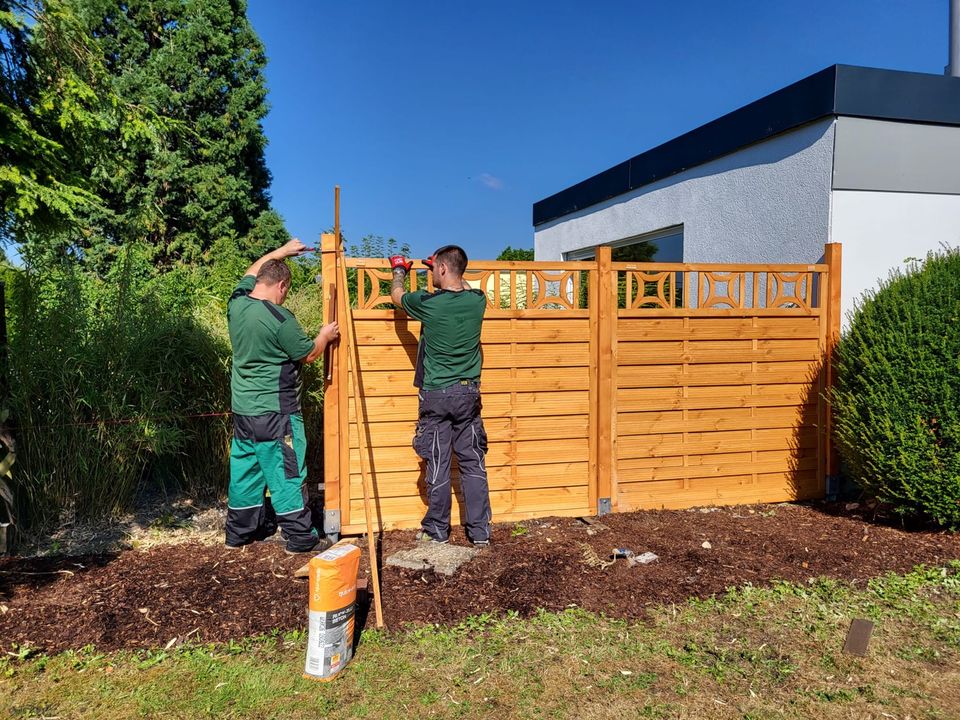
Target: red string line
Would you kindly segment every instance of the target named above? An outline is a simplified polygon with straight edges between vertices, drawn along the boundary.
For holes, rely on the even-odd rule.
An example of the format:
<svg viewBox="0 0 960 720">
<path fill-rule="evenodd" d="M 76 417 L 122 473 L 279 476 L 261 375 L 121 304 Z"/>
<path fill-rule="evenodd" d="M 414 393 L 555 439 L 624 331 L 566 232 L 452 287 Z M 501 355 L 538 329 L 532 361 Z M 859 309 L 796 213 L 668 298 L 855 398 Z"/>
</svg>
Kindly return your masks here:
<svg viewBox="0 0 960 720">
<path fill-rule="evenodd" d="M 122 425 L 148 421 L 167 421 L 172 420 L 217 417 L 226 417 L 232 415 L 232 411 L 223 411 L 219 412 L 213 412 L 179 415 L 172 415 L 160 417 L 117 419 L 104 419 L 81 422 L 53 424 L 30 425 L 26 426 L 12 425 L 10 429 L 19 430 L 25 430 L 60 427 L 76 427 L 106 425 Z"/>
</svg>

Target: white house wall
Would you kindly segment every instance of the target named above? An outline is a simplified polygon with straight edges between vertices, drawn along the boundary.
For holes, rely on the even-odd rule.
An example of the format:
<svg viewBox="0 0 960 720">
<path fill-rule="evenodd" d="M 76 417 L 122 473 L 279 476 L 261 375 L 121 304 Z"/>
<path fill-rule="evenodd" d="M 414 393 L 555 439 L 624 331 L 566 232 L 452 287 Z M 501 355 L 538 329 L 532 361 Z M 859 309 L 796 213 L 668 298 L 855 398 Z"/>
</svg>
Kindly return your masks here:
<svg viewBox="0 0 960 720">
<path fill-rule="evenodd" d="M 822 256 L 824 243 L 828 241 L 834 126 L 832 118 L 794 130 L 588 208 L 535 227 L 535 248 L 537 260 L 558 260 L 571 251 L 593 245 L 603 244 L 677 225 L 684 227 L 684 262 L 817 262 Z"/>
<path fill-rule="evenodd" d="M 923 193 L 837 190 L 833 192 L 832 240 L 843 244 L 842 305 L 845 314 L 853 308 L 854 302 L 866 290 L 876 287 L 878 279 L 887 277 L 891 268 L 903 268 L 907 258 L 923 258 L 928 252 L 944 245 L 960 246 L 960 195 Z"/>
<path fill-rule="evenodd" d="M 833 196 L 832 239 L 843 244 L 844 266 L 842 289 L 844 313 L 852 309 L 854 300 L 866 290 L 875 288 L 878 279 L 887 277 L 892 268 L 903 268 L 906 257 L 920 258 L 943 245 L 960 246 L 960 127 L 845 117 L 839 117 L 836 124 Z"/>
</svg>

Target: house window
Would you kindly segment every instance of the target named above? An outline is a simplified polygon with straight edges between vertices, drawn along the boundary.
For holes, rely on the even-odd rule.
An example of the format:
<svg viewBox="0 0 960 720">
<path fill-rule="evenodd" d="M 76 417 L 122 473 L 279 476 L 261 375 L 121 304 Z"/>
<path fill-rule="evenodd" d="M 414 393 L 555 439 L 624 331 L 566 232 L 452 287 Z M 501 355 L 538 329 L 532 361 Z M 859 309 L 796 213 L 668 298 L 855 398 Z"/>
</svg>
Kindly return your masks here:
<svg viewBox="0 0 960 720">
<path fill-rule="evenodd" d="M 683 225 L 678 225 L 608 243 L 612 250 L 612 261 L 617 262 L 683 262 Z M 570 261 L 595 259 L 595 249 L 590 247 L 565 253 L 565 259 Z"/>
</svg>

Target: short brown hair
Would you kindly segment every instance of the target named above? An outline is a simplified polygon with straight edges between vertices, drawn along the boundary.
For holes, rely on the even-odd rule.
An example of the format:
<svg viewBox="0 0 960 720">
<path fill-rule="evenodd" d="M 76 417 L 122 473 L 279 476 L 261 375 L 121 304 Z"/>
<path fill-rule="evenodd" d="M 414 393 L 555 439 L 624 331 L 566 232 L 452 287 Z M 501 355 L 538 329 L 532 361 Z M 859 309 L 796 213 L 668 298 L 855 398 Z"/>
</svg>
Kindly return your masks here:
<svg viewBox="0 0 960 720">
<path fill-rule="evenodd" d="M 461 247 L 454 245 L 450 245 L 440 248 L 434 255 L 434 263 L 444 263 L 454 275 L 461 276 L 467 268 L 468 260 L 466 253 Z"/>
<path fill-rule="evenodd" d="M 282 260 L 271 259 L 265 262 L 261 267 L 256 277 L 256 282 L 268 285 L 274 285 L 283 282 L 290 283 L 291 277 L 291 272 L 287 264 Z"/>
</svg>

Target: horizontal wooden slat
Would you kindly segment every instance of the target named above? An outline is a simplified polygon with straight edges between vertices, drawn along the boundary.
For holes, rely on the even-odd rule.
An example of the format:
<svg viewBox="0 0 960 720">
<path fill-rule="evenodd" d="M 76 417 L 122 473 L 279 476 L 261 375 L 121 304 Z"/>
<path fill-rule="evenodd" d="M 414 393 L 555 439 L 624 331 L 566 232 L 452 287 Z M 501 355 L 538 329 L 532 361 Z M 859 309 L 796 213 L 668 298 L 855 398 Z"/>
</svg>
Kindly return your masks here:
<svg viewBox="0 0 960 720">
<path fill-rule="evenodd" d="M 538 440 L 518 442 L 514 444 L 509 442 L 490 442 L 486 460 L 487 468 L 514 464 L 528 465 L 564 462 L 586 462 L 589 458 L 588 439 L 585 437 L 580 439 Z M 423 462 L 416 454 L 411 446 L 400 447 L 371 447 L 369 467 L 372 473 L 411 470 L 417 469 Z M 350 454 L 350 470 L 358 470 L 360 466 L 360 449 L 352 448 Z"/>
<path fill-rule="evenodd" d="M 512 468 L 508 466 L 498 467 L 488 467 L 488 482 L 491 490 L 528 489 L 585 486 L 588 482 L 588 464 L 584 462 L 570 462 L 539 465 L 522 465 Z M 410 497 L 418 495 L 423 496 L 425 485 L 423 469 L 414 471 L 386 472 L 378 473 L 372 483 L 374 497 Z M 362 499 L 362 481 L 360 473 L 350 475 L 350 492 L 352 498 Z M 451 478 L 456 488 L 459 482 L 455 462 Z"/>
<path fill-rule="evenodd" d="M 617 390 L 617 408 L 622 412 L 643 412 L 667 410 L 782 406 L 815 403 L 818 391 L 816 385 L 806 384 L 773 384 L 757 386 L 754 393 L 749 386 L 696 386 L 687 388 L 687 397 L 683 397 L 684 389 L 680 387 L 636 388 Z"/>
<path fill-rule="evenodd" d="M 815 405 L 785 406 L 787 407 L 710 409 L 702 410 L 688 410 L 686 421 L 681 410 L 657 412 L 618 413 L 617 430 L 619 436 L 638 435 L 660 432 L 698 432 L 716 430 L 735 430 L 757 428 L 792 428 L 805 424 L 815 424 L 817 415 Z"/>
<path fill-rule="evenodd" d="M 756 451 L 757 462 L 769 462 L 773 461 L 792 462 L 795 460 L 805 458 L 815 458 L 817 455 L 817 447 L 803 447 L 799 449 L 795 448 L 784 450 L 778 450 Z M 703 456 L 704 458 L 715 457 L 717 456 Z"/>
<path fill-rule="evenodd" d="M 622 320 L 628 319 L 667 318 L 750 318 L 754 317 L 767 318 L 775 317 L 780 318 L 811 317 L 818 318 L 822 312 L 819 308 L 758 308 L 739 308 L 717 307 L 671 308 L 666 309 L 651 307 L 636 309 L 624 309 L 618 310 L 618 318 Z"/>
<path fill-rule="evenodd" d="M 550 368 L 488 369 L 481 373 L 481 388 L 484 393 L 494 393 L 511 392 L 519 388 L 527 392 L 577 390 L 585 390 L 589 388 L 589 369 L 585 367 Z M 396 371 L 375 371 L 364 369 L 360 372 L 362 394 L 369 396 L 417 395 L 417 388 L 413 387 L 414 370 L 410 368 Z M 352 370 L 350 375 L 352 383 Z"/>
<path fill-rule="evenodd" d="M 365 435 L 366 442 L 372 447 L 392 447 L 407 446 L 411 444 L 416 425 L 416 418 L 407 420 L 367 423 Z M 353 421 L 349 426 L 349 448 L 359 448 L 359 441 L 357 424 Z M 502 421 L 509 423 L 508 418 Z"/>
<path fill-rule="evenodd" d="M 649 456 L 619 460 L 617 466 L 620 471 L 630 471 L 650 468 L 691 466 L 714 465 L 718 464 L 739 465 L 741 473 L 751 464 L 755 455 L 758 463 L 777 462 L 786 464 L 798 459 L 816 456 L 816 448 L 789 448 L 785 449 L 752 452 L 746 451 L 704 454 L 695 454 L 667 456 Z"/>
<path fill-rule="evenodd" d="M 506 417 L 484 418 L 484 424 L 489 442 L 540 440 L 575 438 L 587 438 L 589 419 L 588 415 L 521 418 L 512 419 Z M 394 447 L 410 445 L 416 425 L 415 420 L 369 423 L 368 442 L 374 447 Z M 359 442 L 356 423 L 352 423 L 349 428 L 351 449 L 359 447 Z"/>
<path fill-rule="evenodd" d="M 816 447 L 817 443 L 816 429 L 803 428 L 797 431 L 779 429 L 763 430 L 749 431 L 731 431 L 688 434 L 686 442 L 682 433 L 675 434 L 630 436 L 617 439 L 617 459 L 626 459 L 644 457 L 660 457 L 664 456 L 740 452 L 763 450 L 774 450 Z"/>
<path fill-rule="evenodd" d="M 673 272 L 696 272 L 729 273 L 756 272 L 765 273 L 769 272 L 784 273 L 792 273 L 828 272 L 830 267 L 826 264 L 783 264 L 755 263 L 751 264 L 701 263 L 669 263 L 661 262 L 644 263 L 624 262 L 612 262 L 611 267 L 614 272 L 619 272 L 627 270 L 642 271 L 646 273 Z"/>
<path fill-rule="evenodd" d="M 597 263 L 593 261 L 512 261 L 474 260 L 469 263 L 466 274 L 491 270 L 498 270 L 564 272 L 572 270 L 588 271 L 597 269 Z M 368 258 L 346 257 L 346 268 L 369 268 L 382 270 L 389 275 L 390 269 L 389 259 L 381 258 Z M 413 260 L 413 270 L 429 270 L 426 266 L 419 260 Z"/>
<path fill-rule="evenodd" d="M 533 417 L 565 414 L 580 415 L 589 413 L 589 391 L 572 391 L 568 392 L 516 392 L 515 401 L 510 393 L 482 393 L 482 415 L 484 419 L 498 417 Z M 364 399 L 367 420 L 372 422 L 416 419 L 418 412 L 418 401 L 416 396 L 400 396 L 398 397 L 372 397 Z M 356 423 L 355 399 L 349 398 L 348 418 L 350 423 Z"/>
<path fill-rule="evenodd" d="M 778 363 L 723 363 L 696 365 L 644 365 L 618 368 L 617 388 L 646 387 L 705 386 L 767 384 L 781 384 L 795 382 L 814 382 L 820 369 L 816 363 L 804 362 L 784 362 Z"/>
<path fill-rule="evenodd" d="M 617 461 L 617 466 L 618 470 L 642 469 L 643 468 L 681 466 L 684 464 L 684 457 L 680 455 L 668 457 L 662 457 L 648 456 L 629 459 L 622 459 Z M 752 456 L 750 452 L 746 453 L 733 453 L 723 456 L 725 461 L 730 462 L 744 461 L 749 462 Z M 720 462 L 720 460 L 715 460 L 715 462 Z"/>
<path fill-rule="evenodd" d="M 553 343 L 581 341 L 591 333 L 589 320 L 580 318 L 574 319 L 517 319 L 489 318 L 484 321 L 481 336 L 481 343 L 508 343 L 520 341 L 527 343 Z M 356 340 L 359 346 L 408 344 L 415 345 L 419 341 L 420 321 L 411 320 L 357 319 L 355 323 L 356 327 Z"/>
<path fill-rule="evenodd" d="M 506 513 L 521 512 L 556 514 L 562 510 L 581 510 L 586 514 L 588 497 L 586 487 L 577 487 L 518 490 L 490 491 L 490 499 L 494 522 L 498 522 L 498 516 Z M 421 497 L 382 498 L 379 502 L 375 516 L 388 522 L 411 518 L 421 518 L 427 508 Z M 458 493 L 454 493 L 453 500 L 452 523 L 462 524 L 464 520 Z M 351 499 L 350 508 L 352 517 L 363 517 L 364 508 L 362 499 Z"/>
<path fill-rule="evenodd" d="M 682 508 L 707 505 L 751 504 L 806 499 L 822 494 L 821 484 L 817 480 L 815 472 L 804 471 L 796 473 L 767 473 L 759 475 L 755 484 L 751 475 L 740 475 L 723 478 L 709 478 L 685 480 L 671 480 L 629 483 L 620 487 L 619 510 L 666 508 Z M 684 482 L 689 483 L 689 487 L 684 487 Z"/>
<path fill-rule="evenodd" d="M 620 368 L 633 365 L 655 365 L 681 363 L 816 361 L 821 357 L 818 340 L 757 340 L 757 348 L 753 350 L 753 340 L 733 339 L 729 340 L 688 341 L 688 350 L 684 353 L 682 340 L 667 341 L 619 342 L 617 349 L 617 357 Z"/>
<path fill-rule="evenodd" d="M 484 344 L 482 348 L 483 369 L 502 368 L 537 368 L 582 367 L 585 375 L 590 364 L 589 347 L 589 336 L 581 338 L 582 342 L 548 343 Z"/>
<path fill-rule="evenodd" d="M 739 474 L 748 471 L 752 473 L 779 473 L 803 471 L 815 471 L 817 467 L 817 459 L 814 455 L 787 459 L 759 462 L 715 463 L 698 465 L 655 467 L 640 469 L 623 469 L 618 467 L 618 482 L 621 488 L 626 483 L 689 478 L 704 478 L 721 477 Z"/>
<path fill-rule="evenodd" d="M 536 344 L 532 343 L 502 344 L 485 344 L 482 348 L 483 368 L 527 368 L 540 367 L 549 368 L 569 366 L 589 366 L 589 342 L 584 342 L 562 344 L 554 343 Z M 361 376 L 364 371 L 391 370 L 403 370 L 412 371 L 416 363 L 416 347 L 409 345 L 396 346 L 359 346 Z"/>
<path fill-rule="evenodd" d="M 819 338 L 819 319 L 815 317 L 786 317 L 778 318 L 693 318 L 688 320 L 686 327 L 683 318 L 643 319 L 618 320 L 616 329 L 618 342 L 644 341 L 651 340 L 659 341 L 674 340 L 782 339 L 793 340 Z"/>
<path fill-rule="evenodd" d="M 558 309 L 541 309 L 519 310 L 498 309 L 487 307 L 485 314 L 485 322 L 491 319 L 502 319 L 506 318 L 513 319 L 584 319 L 590 317 L 590 309 L 571 310 L 562 308 Z M 355 309 L 352 314 L 357 321 L 374 319 L 383 320 L 396 320 L 407 316 L 404 312 L 392 309 Z"/>
</svg>

